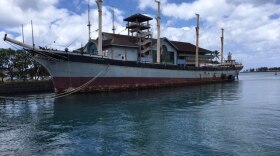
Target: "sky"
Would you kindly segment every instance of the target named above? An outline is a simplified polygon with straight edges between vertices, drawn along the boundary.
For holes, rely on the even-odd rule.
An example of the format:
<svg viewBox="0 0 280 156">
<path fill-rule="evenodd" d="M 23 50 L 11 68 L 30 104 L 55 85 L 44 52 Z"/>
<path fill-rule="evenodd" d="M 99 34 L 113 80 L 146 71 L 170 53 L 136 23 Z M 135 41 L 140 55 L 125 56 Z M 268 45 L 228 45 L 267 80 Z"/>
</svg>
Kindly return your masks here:
<svg viewBox="0 0 280 156">
<path fill-rule="evenodd" d="M 221 27 L 225 29 L 225 51 L 225 58 L 228 52 L 232 52 L 235 59 L 244 64 L 245 69 L 265 66 L 272 67 L 280 66 L 280 0 L 161 0 L 161 37 L 166 37 L 171 40 L 187 42 L 195 44 L 195 39 L 196 13 L 200 14 L 200 47 L 212 50 L 220 50 Z M 88 29 L 87 25 L 88 19 L 88 0 L 0 0 L 0 37 L 2 38 L 7 33 L 9 37 L 22 41 L 22 24 L 23 26 L 25 43 L 32 44 L 31 25 L 30 23 L 32 19 L 34 30 L 35 46 L 45 46 L 60 49 L 67 47 L 71 50 L 81 47 L 88 41 Z M 157 36 L 156 26 L 157 6 L 154 0 L 103 0 L 103 32 L 112 32 L 112 9 L 115 13 L 115 19 L 116 33 L 121 34 L 126 34 L 124 18 L 136 13 L 140 13 L 153 17 L 152 24 L 153 37 Z M 91 38 L 96 38 L 98 33 L 98 15 L 97 6 L 95 0 L 90 0 L 90 20 L 92 24 L 91 33 Z M 16 48 L 0 39 L 0 48 Z"/>
</svg>

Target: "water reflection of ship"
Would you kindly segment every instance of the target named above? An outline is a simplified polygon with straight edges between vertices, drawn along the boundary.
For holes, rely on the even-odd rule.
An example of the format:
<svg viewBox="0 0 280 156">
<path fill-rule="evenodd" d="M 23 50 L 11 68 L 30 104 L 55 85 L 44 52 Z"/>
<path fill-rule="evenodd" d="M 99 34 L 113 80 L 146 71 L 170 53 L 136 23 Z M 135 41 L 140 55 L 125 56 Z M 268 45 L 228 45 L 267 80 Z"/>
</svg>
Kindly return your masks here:
<svg viewBox="0 0 280 156">
<path fill-rule="evenodd" d="M 128 92 L 115 92 L 109 93 L 87 94 L 82 94 L 74 95 L 67 97 L 55 99 L 54 104 L 54 112 L 55 118 L 61 120 L 73 118 L 77 120 L 95 121 L 92 119 L 97 119 L 107 114 L 113 113 L 112 116 L 115 112 L 115 115 L 124 113 L 128 113 L 132 115 L 137 113 L 135 112 L 142 112 L 149 116 L 145 113 L 160 111 L 164 108 L 164 111 L 172 111 L 172 108 L 177 109 L 183 109 L 186 107 L 197 106 L 205 104 L 209 104 L 216 100 L 226 100 L 231 101 L 237 99 L 239 94 L 237 82 L 231 82 L 233 83 L 219 84 L 211 84 L 203 86 L 190 86 L 186 88 L 181 87 L 177 88 L 165 88 L 142 91 Z"/>
<path fill-rule="evenodd" d="M 237 82 L 222 84 L 215 84 L 200 86 L 191 86 L 187 88 L 166 88 L 151 90 L 128 92 L 121 92 L 93 94 L 80 94 L 54 100 L 54 112 L 53 121 L 62 127 L 66 127 L 67 137 L 72 139 L 77 144 L 81 144 L 85 143 L 81 138 L 85 137 L 88 143 L 95 144 L 92 146 L 104 149 L 110 149 L 109 153 L 119 152 L 124 153 L 131 147 L 138 153 L 144 153 L 143 148 L 148 151 L 154 153 L 157 146 L 163 145 L 159 142 L 170 142 L 170 146 L 179 143 L 174 141 L 187 138 L 182 138 L 186 133 L 195 134 L 192 130 L 199 131 L 204 131 L 207 120 L 199 121 L 196 119 L 202 119 L 200 116 L 204 119 L 208 114 L 209 109 L 203 109 L 205 105 L 213 106 L 218 101 L 232 101 L 237 99 L 240 93 Z M 196 136 L 195 140 L 202 140 L 210 136 L 203 133 L 199 136 Z M 215 115 L 224 114 L 223 107 Z M 215 131 L 223 133 L 219 126 Z M 68 127 L 73 127 L 69 131 Z M 193 139 L 191 135 L 188 139 Z M 167 149 L 162 148 L 163 152 Z M 109 151 L 104 150 L 105 153 Z M 227 133 L 225 136 L 229 136 Z"/>
</svg>

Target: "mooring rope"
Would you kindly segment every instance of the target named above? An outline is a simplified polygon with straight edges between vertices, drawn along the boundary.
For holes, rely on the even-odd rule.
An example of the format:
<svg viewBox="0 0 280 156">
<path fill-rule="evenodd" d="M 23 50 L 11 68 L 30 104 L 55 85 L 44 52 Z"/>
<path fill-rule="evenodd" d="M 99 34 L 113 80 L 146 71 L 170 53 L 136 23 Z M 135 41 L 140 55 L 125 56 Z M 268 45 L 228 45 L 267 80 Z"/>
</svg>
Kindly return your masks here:
<svg viewBox="0 0 280 156">
<path fill-rule="evenodd" d="M 80 86 L 73 89 L 72 90 L 57 94 L 56 94 L 52 96 L 48 96 L 40 98 L 32 98 L 35 99 L 47 99 L 45 98 L 52 99 L 56 99 L 64 97 L 75 93 L 80 91 L 85 88 L 90 84 L 92 84 L 93 87 L 95 85 L 94 82 L 97 78 L 103 74 L 105 75 L 107 72 L 109 68 L 109 63 L 106 68 L 98 73 L 98 74 L 87 82 Z M 14 97 L 0 96 L 0 99 L 13 100 L 20 101 L 31 100 L 23 97 Z"/>
<path fill-rule="evenodd" d="M 109 64 L 106 69 L 102 71 L 101 71 L 94 77 L 90 80 L 84 84 L 72 90 L 64 92 L 65 93 L 56 94 L 58 95 L 53 96 L 53 98 L 59 98 L 70 95 L 79 91 L 83 89 L 93 82 L 94 81 L 105 71 L 107 72 L 109 67 Z"/>
</svg>

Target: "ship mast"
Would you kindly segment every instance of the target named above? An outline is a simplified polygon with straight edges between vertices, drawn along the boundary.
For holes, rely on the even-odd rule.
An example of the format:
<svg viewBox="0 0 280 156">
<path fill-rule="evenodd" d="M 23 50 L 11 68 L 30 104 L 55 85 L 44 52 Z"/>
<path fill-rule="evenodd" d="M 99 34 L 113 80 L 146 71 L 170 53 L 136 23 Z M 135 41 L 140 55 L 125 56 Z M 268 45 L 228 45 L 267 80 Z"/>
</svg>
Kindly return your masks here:
<svg viewBox="0 0 280 156">
<path fill-rule="evenodd" d="M 223 61 L 224 59 L 223 55 L 224 51 L 224 30 L 222 27 L 221 31 L 222 29 L 221 43 L 221 65 L 223 65 Z"/>
<path fill-rule="evenodd" d="M 97 2 L 99 16 L 98 17 L 99 21 L 98 25 L 99 23 L 99 27 L 98 42 L 98 55 L 102 55 L 103 51 L 102 53 L 102 6 L 103 0 L 96 0 L 96 4 Z"/>
<path fill-rule="evenodd" d="M 90 42 L 91 38 L 91 33 L 90 28 L 91 30 L 90 16 L 90 0 L 88 0 L 88 25 L 86 26 L 88 26 L 89 40 Z"/>
<path fill-rule="evenodd" d="M 32 37 L 32 43 L 33 49 L 32 47 L 33 51 L 35 49 L 34 38 L 33 27 L 33 23 L 31 19 L 31 23 Z"/>
<path fill-rule="evenodd" d="M 157 22 L 157 63 L 158 63 L 162 62 L 160 60 L 160 19 L 161 21 L 160 14 L 160 1 L 157 0 L 155 1 L 158 5 L 158 17 L 156 18 Z"/>
<path fill-rule="evenodd" d="M 113 15 L 112 22 L 113 24 L 112 29 L 114 35 L 115 33 L 115 29 L 116 31 L 115 26 L 115 11 L 113 7 L 112 14 Z"/>
<path fill-rule="evenodd" d="M 197 18 L 197 22 L 196 33 L 196 48 L 195 63 L 195 67 L 198 67 L 199 65 L 199 61 L 198 63 L 199 59 L 198 61 L 199 47 L 199 19 L 200 15 L 198 14 L 196 14 Z"/>
<path fill-rule="evenodd" d="M 23 23 L 22 25 L 22 40 L 23 42 L 21 43 L 24 43 L 24 34 L 23 27 Z"/>
</svg>

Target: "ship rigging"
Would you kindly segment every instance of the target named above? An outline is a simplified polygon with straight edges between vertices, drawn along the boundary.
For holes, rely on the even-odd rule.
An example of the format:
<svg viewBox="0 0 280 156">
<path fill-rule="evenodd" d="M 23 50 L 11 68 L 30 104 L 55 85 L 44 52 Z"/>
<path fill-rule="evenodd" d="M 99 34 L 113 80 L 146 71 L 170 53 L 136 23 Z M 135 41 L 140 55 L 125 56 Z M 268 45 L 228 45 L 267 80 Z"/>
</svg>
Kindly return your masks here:
<svg viewBox="0 0 280 156">
<path fill-rule="evenodd" d="M 91 28 L 90 15 L 88 18 L 89 42 L 83 47 L 75 50 L 71 52 L 67 50 L 63 51 L 47 49 L 41 47 L 37 48 L 34 44 L 30 45 L 10 38 L 5 34 L 4 40 L 20 46 L 30 53 L 34 54 L 34 59 L 44 66 L 49 72 L 52 77 L 53 82 L 56 92 L 64 92 L 70 89 L 81 88 L 77 91 L 83 92 L 94 91 L 104 91 L 145 88 L 165 86 L 182 85 L 221 82 L 233 81 L 243 66 L 230 58 L 224 62 L 223 59 L 223 30 L 222 28 L 221 47 L 222 54 L 221 59 L 221 64 L 211 64 L 213 58 L 212 51 L 199 47 L 199 14 L 196 14 L 197 18 L 196 37 L 196 46 L 189 43 L 177 41 L 172 41 L 165 37 L 161 38 L 160 32 L 161 28 L 160 23 L 160 1 L 155 1 L 158 5 L 157 28 L 157 39 L 152 39 L 150 21 L 154 19 L 142 14 L 135 14 L 124 19 L 128 33 L 127 35 L 120 35 L 114 33 L 115 28 L 113 20 L 113 33 L 108 33 L 102 32 L 102 10 L 103 0 L 97 0 L 98 14 L 98 39 L 91 39 Z M 106 73 L 97 77 L 98 73 L 106 69 Z M 89 81 L 96 77 L 94 84 Z"/>
</svg>

